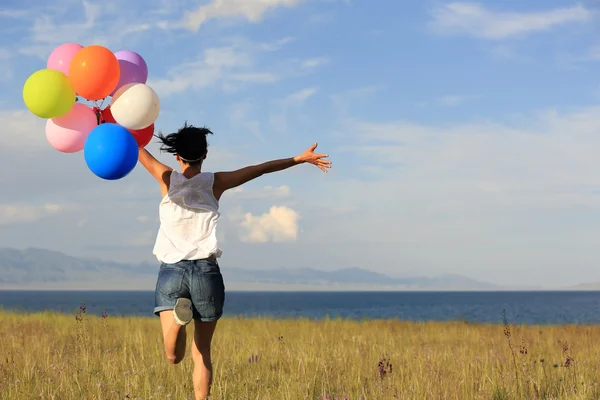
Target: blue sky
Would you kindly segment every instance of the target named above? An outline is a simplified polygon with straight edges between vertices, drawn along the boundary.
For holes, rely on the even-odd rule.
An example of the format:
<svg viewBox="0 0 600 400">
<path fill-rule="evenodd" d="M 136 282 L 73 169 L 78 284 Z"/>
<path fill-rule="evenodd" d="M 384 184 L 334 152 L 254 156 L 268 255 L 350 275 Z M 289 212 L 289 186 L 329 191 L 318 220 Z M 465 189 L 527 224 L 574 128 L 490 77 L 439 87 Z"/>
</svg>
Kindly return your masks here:
<svg viewBox="0 0 600 400">
<path fill-rule="evenodd" d="M 106 1 L 99 3 L 62 0 L 50 6 L 33 0 L 25 10 L 16 2 L 5 2 L 0 13 L 0 127 L 0 180 L 4 186 L 0 199 L 0 244 L 13 247 L 44 247 L 73 254 L 133 262 L 150 259 L 157 224 L 158 187 L 141 167 L 119 182 L 104 182 L 87 171 L 82 154 L 69 155 L 56 152 L 45 141 L 44 121 L 27 113 L 21 98 L 22 85 L 30 74 L 42 67 L 53 48 L 65 42 L 138 51 L 149 64 L 149 83 L 161 97 L 160 131 L 174 131 L 185 121 L 210 127 L 214 132 L 205 169 L 216 171 L 298 154 L 316 140 L 334 163 L 334 170 L 326 175 L 308 165 L 265 177 L 223 197 L 220 233 L 224 253 L 222 265 L 257 268 L 310 267 L 326 269 L 355 266 L 399 276 L 458 273 L 503 284 L 558 285 L 600 280 L 600 178 L 597 151 L 600 146 L 600 86 L 598 82 L 600 10 L 597 3 L 547 0 L 498 2 L 307 0 Z M 174 167 L 173 160 L 152 143 L 148 149 Z"/>
</svg>

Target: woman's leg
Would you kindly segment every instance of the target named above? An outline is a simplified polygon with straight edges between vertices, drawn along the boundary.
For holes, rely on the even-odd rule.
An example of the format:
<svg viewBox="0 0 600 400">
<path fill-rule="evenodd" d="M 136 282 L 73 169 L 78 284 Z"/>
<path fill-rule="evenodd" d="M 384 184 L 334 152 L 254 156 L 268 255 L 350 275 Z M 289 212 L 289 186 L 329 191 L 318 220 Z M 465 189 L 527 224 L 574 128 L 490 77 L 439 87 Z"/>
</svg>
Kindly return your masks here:
<svg viewBox="0 0 600 400">
<path fill-rule="evenodd" d="M 186 344 L 186 327 L 192 318 L 191 302 L 189 299 L 181 298 L 178 299 L 174 310 L 167 310 L 160 312 L 160 318 L 163 336 L 165 354 L 168 360 L 173 364 L 177 364 L 181 362 L 185 356 Z"/>
<path fill-rule="evenodd" d="M 217 323 L 223 312 L 225 289 L 219 266 L 215 260 L 208 259 L 196 261 L 192 273 L 191 297 L 196 311 L 194 318 L 195 322 L 195 329 L 192 350 L 192 355 L 194 363 L 194 369 L 193 378 L 196 400 L 206 399 L 210 393 L 212 382 L 211 344 Z"/>
<path fill-rule="evenodd" d="M 192 351 L 192 356 L 194 363 L 193 381 L 195 392 L 195 400 L 201 400 L 206 399 L 210 394 L 210 390 L 212 383 L 212 371 L 211 348 L 211 344 L 217 321 L 207 322 L 195 321 L 195 327 Z"/>
<path fill-rule="evenodd" d="M 182 361 L 185 355 L 186 341 L 186 326 L 192 320 L 193 314 L 188 282 L 189 276 L 189 263 L 185 262 L 181 262 L 174 264 L 161 264 L 157 281 L 155 293 L 155 307 L 154 311 L 160 318 L 162 330 L 165 354 L 168 360 L 173 364 L 177 364 Z"/>
</svg>

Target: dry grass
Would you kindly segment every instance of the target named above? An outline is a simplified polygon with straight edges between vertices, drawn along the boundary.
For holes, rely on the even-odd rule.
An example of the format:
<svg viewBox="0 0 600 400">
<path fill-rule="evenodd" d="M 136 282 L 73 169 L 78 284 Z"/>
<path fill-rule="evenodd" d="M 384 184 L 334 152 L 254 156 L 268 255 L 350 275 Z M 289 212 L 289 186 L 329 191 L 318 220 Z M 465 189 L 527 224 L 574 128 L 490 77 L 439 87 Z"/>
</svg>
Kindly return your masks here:
<svg viewBox="0 0 600 400">
<path fill-rule="evenodd" d="M 598 382 L 600 375 L 600 327 L 538 327 L 482 326 L 463 323 L 411 323 L 395 321 L 371 321 L 359 322 L 336 320 L 223 319 L 218 326 L 214 344 L 215 376 L 213 391 L 214 399 L 271 399 L 275 400 L 328 399 L 376 400 L 395 399 L 596 399 L 600 397 Z M 176 367 L 164 362 L 159 322 L 157 318 L 137 318 L 69 316 L 48 313 L 24 314 L 0 312 L 0 398 L 13 400 L 28 399 L 192 399 L 191 357 Z"/>
</svg>

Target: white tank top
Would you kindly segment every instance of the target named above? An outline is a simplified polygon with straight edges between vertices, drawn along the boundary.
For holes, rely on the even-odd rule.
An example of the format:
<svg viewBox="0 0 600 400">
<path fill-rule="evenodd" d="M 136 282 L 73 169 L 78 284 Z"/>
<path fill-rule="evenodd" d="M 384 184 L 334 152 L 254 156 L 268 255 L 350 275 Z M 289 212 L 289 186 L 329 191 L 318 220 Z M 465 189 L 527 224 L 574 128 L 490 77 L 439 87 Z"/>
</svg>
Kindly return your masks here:
<svg viewBox="0 0 600 400">
<path fill-rule="evenodd" d="M 159 207 L 160 226 L 154 248 L 153 253 L 163 263 L 171 264 L 184 260 L 195 260 L 207 258 L 211 256 L 220 257 L 222 252 L 218 245 L 216 234 L 217 221 L 220 215 L 218 202 L 213 193 L 214 173 L 200 173 L 189 179 L 176 171 L 172 171 L 168 193 L 162 200 Z"/>
</svg>

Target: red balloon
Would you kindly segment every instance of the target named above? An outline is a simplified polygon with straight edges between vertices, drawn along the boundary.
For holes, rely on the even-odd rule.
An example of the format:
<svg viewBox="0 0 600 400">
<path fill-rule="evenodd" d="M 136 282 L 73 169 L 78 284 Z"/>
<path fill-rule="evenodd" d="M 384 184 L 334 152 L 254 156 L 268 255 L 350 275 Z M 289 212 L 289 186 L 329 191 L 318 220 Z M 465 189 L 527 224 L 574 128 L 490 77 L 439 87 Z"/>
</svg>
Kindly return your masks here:
<svg viewBox="0 0 600 400">
<path fill-rule="evenodd" d="M 101 123 L 117 123 L 113 116 L 112 115 L 110 108 L 110 105 L 103 110 L 101 112 Z"/>
<path fill-rule="evenodd" d="M 137 143 L 139 148 L 143 148 L 149 144 L 153 136 L 154 132 L 154 124 L 152 124 L 144 129 L 138 130 L 127 130 L 132 134 L 135 139 Z M 103 110 L 101 112 L 101 123 L 113 123 L 118 124 L 112 115 L 109 105 Z"/>
<path fill-rule="evenodd" d="M 129 130 L 134 137 L 137 143 L 139 148 L 143 148 L 149 144 L 153 136 L 154 132 L 154 124 L 152 124 L 144 129 L 138 130 Z"/>
</svg>

